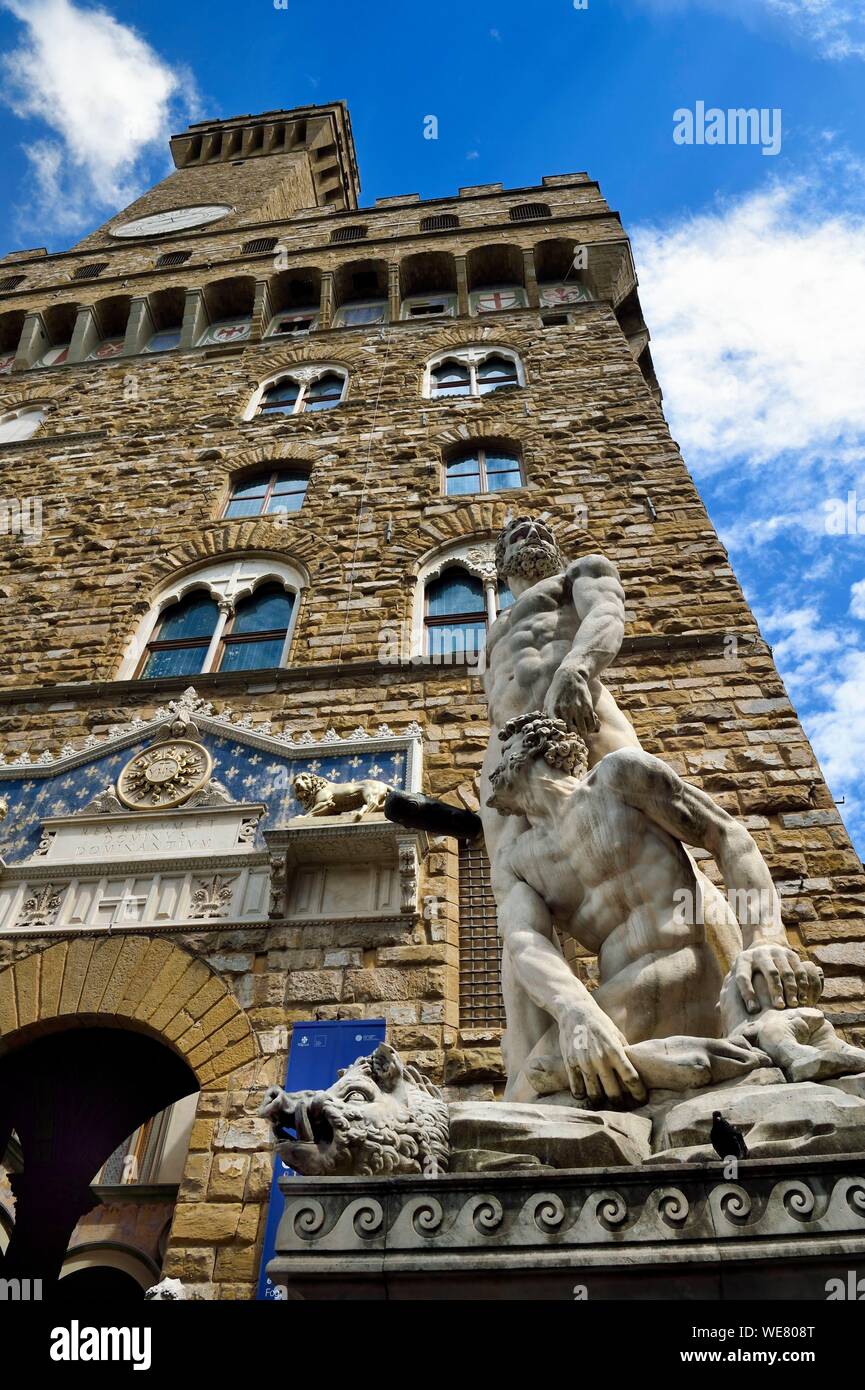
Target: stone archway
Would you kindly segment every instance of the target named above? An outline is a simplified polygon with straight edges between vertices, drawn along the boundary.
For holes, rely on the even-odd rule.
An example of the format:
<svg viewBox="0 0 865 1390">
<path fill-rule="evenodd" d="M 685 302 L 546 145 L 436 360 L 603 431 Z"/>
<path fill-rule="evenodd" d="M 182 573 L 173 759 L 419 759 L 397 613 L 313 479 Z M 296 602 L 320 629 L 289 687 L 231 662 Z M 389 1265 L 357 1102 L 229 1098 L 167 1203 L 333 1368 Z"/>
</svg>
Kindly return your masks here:
<svg viewBox="0 0 865 1390">
<path fill-rule="evenodd" d="M 221 979 L 207 964 L 167 939 L 134 935 L 104 940 L 76 938 L 36 951 L 0 971 L 0 1154 L 14 1130 L 22 1144 L 23 1172 L 12 1175 L 17 1217 L 4 1262 L 4 1274 L 40 1278 L 47 1284 L 57 1278 L 74 1225 L 93 1204 L 89 1186 L 99 1166 L 128 1134 L 159 1110 L 196 1090 L 225 1091 L 232 1072 L 258 1055 L 250 1023 Z"/>
<path fill-rule="evenodd" d="M 100 1021 L 100 1026 L 143 1028 L 158 1036 L 188 1063 L 201 1087 L 224 1089 L 231 1071 L 256 1057 L 258 1050 L 248 1019 L 220 977 L 203 960 L 165 938 L 123 934 L 105 940 L 77 937 L 34 952 L 0 970 L 0 1059 L 12 1049 L 53 1028 L 64 1018 L 81 1023 L 90 1018 Z"/>
</svg>

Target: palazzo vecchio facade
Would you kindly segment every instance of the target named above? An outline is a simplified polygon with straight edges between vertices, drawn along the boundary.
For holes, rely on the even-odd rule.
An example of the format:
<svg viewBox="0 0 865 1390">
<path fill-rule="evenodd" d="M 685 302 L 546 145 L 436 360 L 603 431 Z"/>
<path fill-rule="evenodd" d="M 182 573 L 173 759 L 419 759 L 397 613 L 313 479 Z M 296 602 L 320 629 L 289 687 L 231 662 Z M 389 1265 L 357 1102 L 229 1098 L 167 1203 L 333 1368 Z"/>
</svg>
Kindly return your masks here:
<svg viewBox="0 0 865 1390">
<path fill-rule="evenodd" d="M 305 770 L 338 782 L 370 777 L 476 809 L 476 778 L 488 732 L 479 673 L 485 628 L 511 596 L 496 579 L 492 543 L 507 515 L 544 514 L 568 556 L 599 550 L 617 562 L 629 604 L 629 631 L 608 682 L 646 747 L 712 794 L 751 829 L 777 881 L 792 942 L 826 971 L 825 1011 L 850 1038 L 865 1043 L 865 879 L 837 809 L 663 415 L 629 245 L 618 217 L 587 173 L 551 174 L 532 187 L 473 186 L 427 202 L 410 193 L 363 206 L 348 110 L 337 103 L 197 124 L 170 142 L 176 171 L 67 252 L 16 251 L 0 262 L 0 881 L 0 1233 L 7 1273 L 60 1281 L 81 1294 L 137 1297 L 163 1274 L 178 1276 L 204 1298 L 250 1299 L 256 1292 L 274 1160 L 266 1124 L 254 1116 L 265 1086 L 283 1080 L 293 1024 L 327 1020 L 384 1020 L 389 1040 L 453 1096 L 493 1098 L 502 1091 L 497 941 L 484 852 L 370 819 L 333 830 L 295 824 L 294 776 Z"/>
</svg>

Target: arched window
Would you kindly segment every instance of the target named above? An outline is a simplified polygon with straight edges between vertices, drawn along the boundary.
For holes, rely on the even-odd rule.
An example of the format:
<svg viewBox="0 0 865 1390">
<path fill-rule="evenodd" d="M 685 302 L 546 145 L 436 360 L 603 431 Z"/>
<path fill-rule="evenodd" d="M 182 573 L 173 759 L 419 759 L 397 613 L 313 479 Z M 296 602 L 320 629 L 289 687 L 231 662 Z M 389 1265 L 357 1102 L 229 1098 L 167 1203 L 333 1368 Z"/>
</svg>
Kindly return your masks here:
<svg viewBox="0 0 865 1390">
<path fill-rule="evenodd" d="M 483 581 L 459 566 L 450 566 L 440 577 L 427 584 L 425 605 L 426 653 L 433 658 L 451 657 L 479 653 L 485 641 L 487 618 L 487 609 Z"/>
<path fill-rule="evenodd" d="M 117 677 L 121 679 L 152 679 L 208 673 L 270 669 L 285 665 L 298 604 L 297 597 L 308 577 L 292 564 L 263 557 L 233 555 L 212 563 L 163 590 L 131 643 Z"/>
<path fill-rule="evenodd" d="M 149 642 L 140 672 L 141 678 L 150 679 L 166 676 L 198 674 L 202 672 L 219 618 L 219 605 L 206 590 L 194 590 L 164 610 Z"/>
<path fill-rule="evenodd" d="M 300 510 L 306 494 L 309 476 L 307 471 L 286 468 L 249 475 L 232 483 L 230 494 L 223 513 L 224 519 L 230 519 L 295 511 Z"/>
<path fill-rule="evenodd" d="M 478 365 L 476 374 L 477 380 L 477 389 L 480 394 L 486 394 L 505 386 L 518 386 L 520 383 L 514 359 L 495 354 Z"/>
<path fill-rule="evenodd" d="M 45 408 L 41 406 L 21 406 L 0 416 L 0 443 L 12 442 L 26 439 L 35 433 L 43 421 L 45 413 Z"/>
<path fill-rule="evenodd" d="M 473 446 L 454 455 L 445 464 L 445 491 L 447 496 L 459 496 L 505 490 L 525 486 L 519 455 L 514 451 L 492 446 Z"/>
<path fill-rule="evenodd" d="M 447 359 L 430 370 L 430 396 L 434 398 L 441 396 L 463 396 L 473 394 L 472 387 L 471 372 L 469 366 L 453 359 Z"/>
<path fill-rule="evenodd" d="M 487 629 L 501 611 L 513 604 L 514 598 L 504 581 L 493 582 L 489 575 L 486 580 L 471 572 L 456 558 L 439 575 L 428 580 L 424 592 L 424 654 L 432 660 L 449 661 L 462 658 L 472 662 L 477 661 L 485 645 Z"/>
<path fill-rule="evenodd" d="M 295 599 L 280 584 L 271 582 L 263 585 L 251 595 L 237 604 L 234 614 L 223 633 L 221 658 L 216 669 L 227 671 L 253 670 L 274 668 L 280 664 Z"/>
<path fill-rule="evenodd" d="M 506 386 L 521 387 L 525 382 L 522 366 L 516 354 L 506 349 L 468 347 L 436 356 L 428 364 L 425 376 L 425 395 L 432 399 L 447 396 L 481 396 Z"/>
<path fill-rule="evenodd" d="M 295 414 L 332 409 L 342 403 L 347 385 L 347 373 L 329 368 L 315 371 L 303 370 L 290 375 L 281 376 L 278 380 L 267 384 L 254 398 L 253 414 Z"/>
<path fill-rule="evenodd" d="M 329 372 L 310 384 L 305 391 L 301 406 L 305 411 L 325 410 L 333 408 L 341 402 L 344 388 L 344 378 L 337 373 Z"/>
</svg>

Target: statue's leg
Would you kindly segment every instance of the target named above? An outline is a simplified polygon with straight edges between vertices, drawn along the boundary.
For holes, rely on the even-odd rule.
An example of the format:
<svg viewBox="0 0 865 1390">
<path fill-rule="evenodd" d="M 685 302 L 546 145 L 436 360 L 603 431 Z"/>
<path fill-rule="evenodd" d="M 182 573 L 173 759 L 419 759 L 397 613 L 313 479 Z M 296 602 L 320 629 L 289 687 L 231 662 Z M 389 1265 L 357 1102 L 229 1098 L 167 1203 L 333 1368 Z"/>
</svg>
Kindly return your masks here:
<svg viewBox="0 0 865 1390">
<path fill-rule="evenodd" d="M 780 1068 L 789 1082 L 820 1081 L 847 1075 L 865 1073 L 865 1050 L 852 1046 L 839 1038 L 834 1028 L 818 1008 L 768 1009 L 739 1026 L 738 1035 L 750 1039 L 773 1059 L 774 1064 Z"/>
<path fill-rule="evenodd" d="M 592 681 L 592 691 L 595 711 L 599 721 L 599 728 L 597 732 L 589 735 L 587 742 L 589 753 L 589 768 L 593 767 L 610 752 L 625 748 L 641 748 L 640 743 L 633 726 L 618 706 L 613 696 L 600 680 Z"/>
<path fill-rule="evenodd" d="M 519 1098 L 513 1092 L 524 1089 L 523 1070 L 528 1059 L 552 1028 L 557 1042 L 557 1027 L 551 1023 L 551 1016 L 534 1004 L 519 982 L 510 961 L 506 945 L 503 951 L 501 980 L 506 1022 L 506 1028 L 502 1040 L 502 1052 L 508 1079 L 504 1098 L 511 1100 Z M 537 1099 L 537 1093 L 533 1091 L 523 1099 Z"/>
<path fill-rule="evenodd" d="M 558 1034 L 558 1025 L 551 1023 L 544 1034 L 528 1054 L 519 1070 L 513 1074 L 505 1098 L 517 1102 L 537 1102 L 556 1094 L 569 1092 L 569 1081 L 562 1057 Z"/>
<path fill-rule="evenodd" d="M 778 1009 L 772 1005 L 768 987 L 760 974 L 754 974 L 754 984 L 761 1010 L 755 1015 L 748 1014 L 732 975 L 727 976 L 721 989 L 720 1010 L 724 1033 L 734 1041 L 737 1036 L 747 1039 L 767 1053 L 789 1082 L 817 1081 L 865 1072 L 865 1049 L 856 1048 L 839 1038 L 833 1026 L 816 1005 L 819 986 L 811 985 L 811 995 L 802 1007 Z"/>
</svg>

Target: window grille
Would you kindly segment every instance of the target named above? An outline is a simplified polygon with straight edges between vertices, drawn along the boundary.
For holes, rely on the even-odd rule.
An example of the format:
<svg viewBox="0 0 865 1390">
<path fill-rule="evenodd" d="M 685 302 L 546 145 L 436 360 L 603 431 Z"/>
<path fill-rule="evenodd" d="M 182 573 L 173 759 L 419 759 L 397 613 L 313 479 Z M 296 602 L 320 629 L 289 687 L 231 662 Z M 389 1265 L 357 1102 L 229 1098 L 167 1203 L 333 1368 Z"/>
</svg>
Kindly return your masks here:
<svg viewBox="0 0 865 1390">
<path fill-rule="evenodd" d="M 254 254 L 272 251 L 278 245 L 278 238 L 274 236 L 262 237 L 253 239 L 245 243 L 242 247 L 242 254 Z"/>
<path fill-rule="evenodd" d="M 459 218 L 454 214 L 437 214 L 422 219 L 420 225 L 421 232 L 430 232 L 455 228 L 459 226 Z"/>
<path fill-rule="evenodd" d="M 552 214 L 550 206 L 544 203 L 528 203 L 513 207 L 509 211 L 510 220 L 514 222 L 522 222 L 550 218 Z"/>
<path fill-rule="evenodd" d="M 500 983 L 501 947 L 497 927 L 496 907 L 490 881 L 490 868 L 485 849 L 477 845 L 461 842 L 459 853 L 460 953 L 460 1026 L 464 1028 L 500 1028 L 506 1024 Z"/>
<path fill-rule="evenodd" d="M 109 262 L 102 262 L 100 263 L 93 263 L 76 268 L 71 278 L 74 280 L 86 280 L 98 278 L 108 266 Z"/>
<path fill-rule="evenodd" d="M 330 238 L 331 243 L 344 243 L 365 239 L 367 232 L 366 226 L 358 225 L 339 228 L 332 231 Z"/>
</svg>

